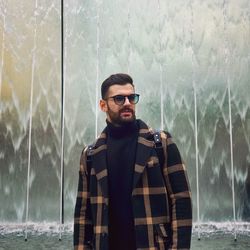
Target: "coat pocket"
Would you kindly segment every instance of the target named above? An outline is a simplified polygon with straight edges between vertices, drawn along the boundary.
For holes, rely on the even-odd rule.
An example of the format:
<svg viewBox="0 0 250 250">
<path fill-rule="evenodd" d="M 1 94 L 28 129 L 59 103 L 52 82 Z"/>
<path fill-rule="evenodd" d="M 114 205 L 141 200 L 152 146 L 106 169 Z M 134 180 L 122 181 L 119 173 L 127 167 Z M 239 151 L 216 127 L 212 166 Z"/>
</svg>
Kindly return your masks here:
<svg viewBox="0 0 250 250">
<path fill-rule="evenodd" d="M 170 224 L 165 224 L 161 223 L 163 224 L 158 224 L 154 225 L 155 242 L 158 249 L 160 250 L 164 250 L 168 249 L 169 246 L 171 242 L 171 235 Z"/>
</svg>

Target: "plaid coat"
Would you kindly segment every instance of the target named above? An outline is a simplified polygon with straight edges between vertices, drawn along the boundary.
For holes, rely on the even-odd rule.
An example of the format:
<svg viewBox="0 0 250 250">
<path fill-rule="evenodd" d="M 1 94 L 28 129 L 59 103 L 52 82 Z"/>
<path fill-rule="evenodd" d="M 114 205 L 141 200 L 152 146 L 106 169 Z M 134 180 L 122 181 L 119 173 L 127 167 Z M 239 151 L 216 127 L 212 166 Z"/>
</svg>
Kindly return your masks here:
<svg viewBox="0 0 250 250">
<path fill-rule="evenodd" d="M 153 131 L 143 121 L 139 120 L 139 132 L 133 179 L 132 203 L 134 216 L 135 234 L 137 250 L 186 249 L 190 249 L 192 222 L 191 195 L 185 167 L 182 161 L 178 150 L 171 138 L 170 134 L 161 131 L 162 144 L 164 149 L 165 159 L 164 168 L 160 167 L 158 158 L 155 149 L 154 140 L 152 139 Z M 108 250 L 108 211 L 109 203 L 106 155 L 107 150 L 106 137 L 106 127 L 95 143 L 94 148 L 91 152 L 91 170 L 88 174 L 86 162 L 86 147 L 83 151 L 80 162 L 78 193 L 75 209 L 74 222 L 74 250 L 81 250 L 93 249 L 102 250 Z"/>
</svg>

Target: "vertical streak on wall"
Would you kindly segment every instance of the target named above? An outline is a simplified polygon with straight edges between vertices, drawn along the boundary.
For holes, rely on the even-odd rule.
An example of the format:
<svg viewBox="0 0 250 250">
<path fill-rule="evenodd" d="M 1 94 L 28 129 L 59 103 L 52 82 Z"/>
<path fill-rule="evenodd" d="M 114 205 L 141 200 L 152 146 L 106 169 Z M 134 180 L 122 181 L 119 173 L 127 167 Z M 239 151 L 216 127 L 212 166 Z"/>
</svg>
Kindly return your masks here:
<svg viewBox="0 0 250 250">
<path fill-rule="evenodd" d="M 191 36 L 191 43 L 192 63 L 192 82 L 194 97 L 194 108 L 195 122 L 194 126 L 195 132 L 195 149 L 196 169 L 196 176 L 197 202 L 197 215 L 198 233 L 198 237 L 200 240 L 200 206 L 199 199 L 200 201 L 199 194 L 199 169 L 198 158 L 199 154 L 198 145 L 198 128 L 197 109 L 197 91 L 195 78 L 195 74 L 194 55 L 194 43 L 193 39 L 194 31 L 194 20 L 193 7 L 191 2 L 190 1 L 191 21 L 191 30 L 190 28 Z"/>
<path fill-rule="evenodd" d="M 163 121 L 164 117 L 163 110 L 163 84 L 162 73 L 163 75 L 162 70 L 162 66 L 160 63 L 160 88 L 161 96 L 160 101 L 161 117 L 161 123 L 160 128 L 161 130 L 165 129 L 163 127 Z"/>
<path fill-rule="evenodd" d="M 130 41 L 131 37 L 130 22 L 131 22 L 130 13 L 130 6 L 131 0 L 128 0 L 128 13 L 127 18 L 128 22 L 127 20 L 128 24 L 128 34 L 127 32 L 128 37 L 127 42 L 128 40 L 128 52 L 127 71 L 129 75 L 130 69 L 130 61 L 131 45 L 131 39 Z"/>
<path fill-rule="evenodd" d="M 158 9 L 159 27 L 159 55 L 158 53 L 160 64 L 160 110 L 161 114 L 160 123 L 160 129 L 163 130 L 163 118 L 164 120 L 163 113 L 163 89 L 162 68 L 162 62 L 161 58 L 162 48 L 161 43 L 162 45 L 162 39 L 161 24 L 161 15 L 160 0 L 158 0 Z"/>
<path fill-rule="evenodd" d="M 224 59 L 225 63 L 224 78 L 225 76 L 227 82 L 226 83 L 228 91 L 228 97 L 229 117 L 229 125 L 230 145 L 230 163 L 231 167 L 232 189 L 232 200 L 233 210 L 234 230 L 234 236 L 236 241 L 236 222 L 235 203 L 235 199 L 234 180 L 234 173 L 233 154 L 233 148 L 232 129 L 232 120 L 231 101 L 231 90 L 230 81 L 228 73 L 229 60 L 228 55 L 229 57 L 229 46 L 227 37 L 226 32 L 227 32 L 226 27 L 227 18 L 226 11 L 226 0 L 224 0 L 223 3 L 223 14 L 224 34 Z"/>
<path fill-rule="evenodd" d="M 233 147 L 232 130 L 232 119 L 231 102 L 231 91 L 230 82 L 227 76 L 228 95 L 229 114 L 230 132 L 230 151 L 231 159 L 230 157 L 231 169 L 232 187 L 232 195 L 233 209 L 234 227 L 234 236 L 236 240 L 236 224 L 235 199 L 235 193 L 234 176 L 234 168 L 233 151 Z"/>
<path fill-rule="evenodd" d="M 59 239 L 61 239 L 62 224 L 64 223 L 64 216 L 63 212 L 64 208 L 64 161 L 64 138 L 65 118 L 65 96 L 66 88 L 64 74 L 65 70 L 64 57 L 64 10 L 64 4 L 63 0 L 61 0 L 61 76 L 62 92 L 61 113 L 61 149 L 60 170 L 60 175 L 61 173 L 60 180 L 60 220 L 59 235 Z"/>
<path fill-rule="evenodd" d="M 96 62 L 96 81 L 95 92 L 96 96 L 95 103 L 96 107 L 95 112 L 95 138 L 97 138 L 98 128 L 98 96 L 99 78 L 99 60 L 100 62 L 99 53 L 99 47 L 100 39 L 99 41 L 100 31 L 100 22 L 99 18 L 100 12 L 99 14 L 100 8 L 100 6 L 99 1 L 101 0 L 97 0 L 97 9 L 96 24 L 97 22 L 96 31 Z"/>
<path fill-rule="evenodd" d="M 25 237 L 26 241 L 27 239 L 27 233 L 28 221 L 29 201 L 29 196 L 30 176 L 30 169 L 31 149 L 31 137 L 32 127 L 33 107 L 33 95 L 34 77 L 34 73 L 36 54 L 36 50 L 37 44 L 36 46 L 37 28 L 37 14 L 38 16 L 37 9 L 37 0 L 36 0 L 35 7 L 34 15 L 35 19 L 34 34 L 33 46 L 32 55 L 32 61 L 31 80 L 30 100 L 30 111 L 29 128 L 29 132 L 28 151 L 28 161 L 27 180 L 27 184 L 26 203 L 26 218 Z"/>
<path fill-rule="evenodd" d="M 6 14 L 6 7 L 5 7 L 2 14 L 3 16 L 3 27 L 2 42 L 1 54 L 2 56 L 1 61 L 0 76 L 0 101 L 1 99 L 2 86 L 3 78 L 3 72 L 4 62 L 4 58 L 5 42 L 5 24 L 6 20 L 5 22 Z M 1 113 L 0 111 L 0 115 L 1 117 Z"/>
</svg>

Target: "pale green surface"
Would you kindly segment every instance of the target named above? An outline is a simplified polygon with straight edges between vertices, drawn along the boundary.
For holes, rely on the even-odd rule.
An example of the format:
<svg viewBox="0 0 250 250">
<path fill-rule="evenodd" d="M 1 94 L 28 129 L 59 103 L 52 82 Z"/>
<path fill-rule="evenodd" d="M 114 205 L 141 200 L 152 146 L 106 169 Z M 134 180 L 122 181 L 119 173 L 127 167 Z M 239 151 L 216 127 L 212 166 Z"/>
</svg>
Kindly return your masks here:
<svg viewBox="0 0 250 250">
<path fill-rule="evenodd" d="M 230 83 L 231 89 L 236 210 L 237 220 L 250 221 L 250 176 L 249 172 L 250 158 L 250 56 L 250 4 L 249 0 L 209 1 L 194 0 L 166 1 L 125 1 L 101 0 L 93 1 L 70 0 L 65 2 L 64 32 L 65 56 L 64 74 L 65 82 L 65 149 L 64 153 L 65 171 L 65 221 L 72 221 L 76 193 L 80 153 L 84 145 L 91 143 L 105 125 L 105 116 L 95 109 L 100 95 L 100 83 L 110 74 L 118 72 L 129 72 L 133 77 L 137 92 L 141 94 L 141 99 L 137 109 L 138 116 L 157 129 L 162 126 L 172 134 L 187 165 L 193 197 L 194 219 L 197 219 L 197 198 L 195 159 L 194 92 L 197 96 L 199 163 L 200 221 L 219 221 L 232 220 L 232 205 L 229 126 L 228 89 Z M 60 168 L 61 88 L 60 66 L 61 62 L 60 39 L 60 1 L 37 1 L 38 6 L 35 13 L 35 1 L 3 1 L 0 10 L 0 142 L 0 165 L 1 169 L 0 182 L 0 221 L 21 222 L 25 221 L 26 201 L 29 111 L 30 90 L 32 75 L 32 59 L 34 63 L 34 90 L 31 156 L 31 174 L 29 219 L 33 221 L 59 221 Z"/>
<path fill-rule="evenodd" d="M 72 234 L 64 234 L 62 237 L 62 241 L 59 241 L 57 235 L 49 236 L 47 235 L 31 236 L 26 243 L 23 236 L 10 235 L 0 236 L 0 250 L 35 250 L 33 249 L 40 250 L 68 250 L 73 249 L 73 238 Z M 202 237 L 199 242 L 197 236 L 193 236 L 191 246 L 191 250 L 245 250 L 249 249 L 250 245 L 250 236 L 243 235 L 239 235 L 236 243 L 232 235 L 217 234 L 212 236 L 207 235 Z"/>
</svg>

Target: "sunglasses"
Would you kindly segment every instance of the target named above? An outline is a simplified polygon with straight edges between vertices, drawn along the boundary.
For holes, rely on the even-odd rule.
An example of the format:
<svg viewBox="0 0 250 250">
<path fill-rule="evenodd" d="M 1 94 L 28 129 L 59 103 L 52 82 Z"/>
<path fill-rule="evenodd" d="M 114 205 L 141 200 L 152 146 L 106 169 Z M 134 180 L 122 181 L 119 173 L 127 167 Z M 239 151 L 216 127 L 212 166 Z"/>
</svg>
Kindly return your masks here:
<svg viewBox="0 0 250 250">
<path fill-rule="evenodd" d="M 139 96 L 141 95 L 137 94 L 132 94 L 130 95 L 117 95 L 109 97 L 106 99 L 111 98 L 114 100 L 115 104 L 119 105 L 120 106 L 124 104 L 127 97 L 131 105 L 132 104 L 137 104 L 139 100 Z"/>
</svg>

